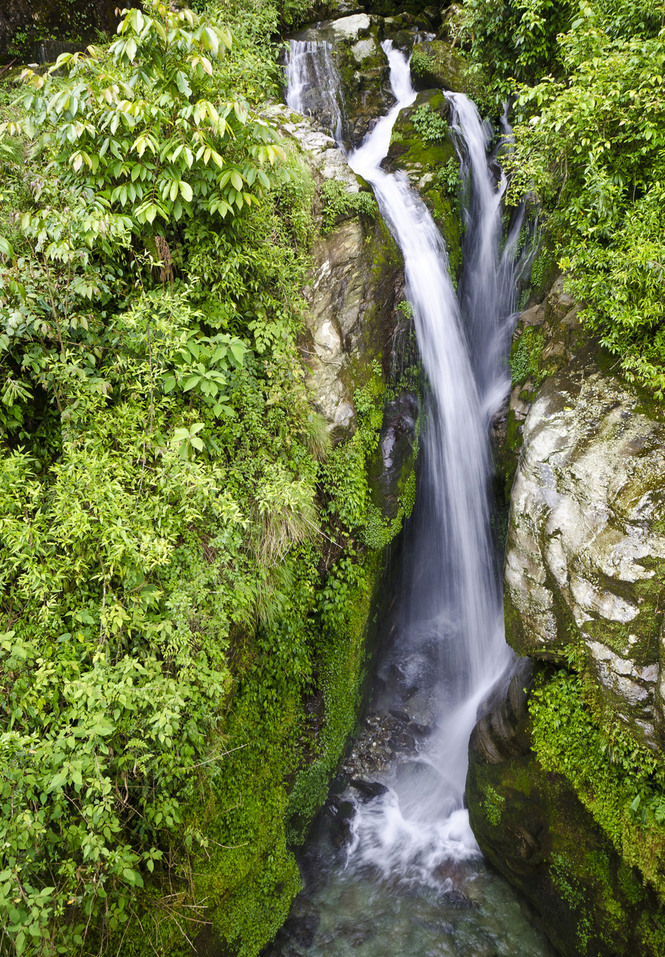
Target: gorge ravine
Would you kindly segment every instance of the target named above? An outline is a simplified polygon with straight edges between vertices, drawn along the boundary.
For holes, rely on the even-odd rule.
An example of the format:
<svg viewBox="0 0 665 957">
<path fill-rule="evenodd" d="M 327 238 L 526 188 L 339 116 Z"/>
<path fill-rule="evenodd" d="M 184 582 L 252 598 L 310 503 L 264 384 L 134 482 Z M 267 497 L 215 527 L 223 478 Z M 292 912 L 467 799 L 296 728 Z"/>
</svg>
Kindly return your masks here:
<svg viewBox="0 0 665 957">
<path fill-rule="evenodd" d="M 490 418 L 508 389 L 504 357 L 512 330 L 517 223 L 499 255 L 500 207 L 504 183 L 494 181 L 487 162 L 488 135 L 473 104 L 462 94 L 447 95 L 467 189 L 465 263 L 456 294 L 450 275 L 445 245 L 434 221 L 403 173 L 389 174 L 381 169 L 398 113 L 415 102 L 408 59 L 388 41 L 382 44 L 390 65 L 391 84 L 397 102 L 349 157 L 350 167 L 372 185 L 381 210 L 404 255 L 407 298 L 413 310 L 419 348 L 426 376 L 424 442 L 418 501 L 409 530 L 411 560 L 403 563 L 398 639 L 382 658 L 380 673 L 394 672 L 419 685 L 408 705 L 412 719 L 433 730 L 410 759 L 396 764 L 367 792 L 353 788 L 337 797 L 338 813 L 352 814 L 352 842 L 337 861 L 331 860 L 327 837 L 311 840 L 301 861 L 307 887 L 295 905 L 286 935 L 275 946 L 278 953 L 290 953 L 306 943 L 309 953 L 342 953 L 351 939 L 367 953 L 385 953 L 386 939 L 395 939 L 394 953 L 548 955 L 549 945 L 528 923 L 512 890 L 483 865 L 463 805 L 467 744 L 479 703 L 507 665 L 511 655 L 504 641 L 498 568 L 490 522 L 488 429 Z M 317 85 L 324 85 L 321 101 L 338 138 L 342 111 L 332 92 L 338 80 L 327 43 L 292 40 L 287 101 L 292 108 L 311 106 Z M 373 706 L 396 715 L 399 701 L 387 691 Z"/>
</svg>

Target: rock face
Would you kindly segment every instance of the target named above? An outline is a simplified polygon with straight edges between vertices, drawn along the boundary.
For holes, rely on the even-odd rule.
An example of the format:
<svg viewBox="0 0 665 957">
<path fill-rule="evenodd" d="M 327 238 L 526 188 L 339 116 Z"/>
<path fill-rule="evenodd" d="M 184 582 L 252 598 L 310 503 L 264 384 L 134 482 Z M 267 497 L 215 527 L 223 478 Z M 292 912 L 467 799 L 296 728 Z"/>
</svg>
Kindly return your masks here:
<svg viewBox="0 0 665 957">
<path fill-rule="evenodd" d="M 651 933 L 657 933 L 659 902 L 653 891 L 644 887 L 640 874 L 625 864 L 563 776 L 543 771 L 532 751 L 528 699 L 533 680 L 533 664 L 527 659 L 517 659 L 512 669 L 499 684 L 486 703 L 470 741 L 467 792 L 471 825 L 483 853 L 541 914 L 544 927 L 553 944 L 564 957 L 608 957 L 614 955 L 653 957 L 656 952 L 648 942 Z"/>
<path fill-rule="evenodd" d="M 505 566 L 507 641 L 520 653 L 563 663 L 574 647 L 596 680 L 602 699 L 629 725 L 637 739 L 654 748 L 662 744 L 663 692 L 660 670 L 661 629 L 665 598 L 665 424 L 651 416 L 635 390 L 611 374 L 601 371 L 590 346 L 562 371 L 546 380 L 533 402 L 523 427 L 524 448 L 514 481 Z"/>
<path fill-rule="evenodd" d="M 330 78 L 331 85 L 337 83 L 336 95 L 342 118 L 342 137 L 346 148 L 358 146 L 377 118 L 386 112 L 395 101 L 390 85 L 388 58 L 379 44 L 384 32 L 384 19 L 360 13 L 333 20 L 323 21 L 296 34 L 292 39 L 296 40 L 330 44 L 333 67 L 338 72 L 338 80 Z M 318 112 L 315 104 L 312 112 Z"/>
</svg>

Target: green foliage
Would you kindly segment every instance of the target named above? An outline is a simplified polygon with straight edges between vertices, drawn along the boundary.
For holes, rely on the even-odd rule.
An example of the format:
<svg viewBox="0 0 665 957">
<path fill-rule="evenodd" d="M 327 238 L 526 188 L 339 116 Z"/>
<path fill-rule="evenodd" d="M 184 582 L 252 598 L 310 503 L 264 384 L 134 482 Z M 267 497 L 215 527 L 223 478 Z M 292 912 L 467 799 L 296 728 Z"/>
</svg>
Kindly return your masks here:
<svg viewBox="0 0 665 957">
<path fill-rule="evenodd" d="M 488 785 L 485 790 L 485 798 L 484 805 L 487 817 L 490 822 L 494 827 L 498 827 L 501 822 L 503 810 L 505 803 L 505 797 L 497 793 L 495 789 Z"/>
<path fill-rule="evenodd" d="M 414 49 L 411 56 L 410 63 L 411 72 L 414 76 L 419 77 L 425 76 L 431 68 L 433 58 L 425 51 L 418 49 Z"/>
<path fill-rule="evenodd" d="M 418 133 L 426 143 L 430 144 L 442 142 L 446 139 L 448 132 L 448 126 L 446 120 L 437 112 L 432 109 L 429 103 L 425 103 L 417 108 L 410 117 L 410 119 Z"/>
<path fill-rule="evenodd" d="M 468 46 L 477 64 L 483 67 L 490 80 L 497 105 L 513 92 L 515 82 L 532 83 L 549 71 L 558 72 L 557 49 L 557 36 L 569 27 L 573 2 L 557 2 L 551 0 L 465 0 L 456 26 L 461 43 Z"/>
<path fill-rule="evenodd" d="M 329 453 L 329 436 L 311 407 L 296 342 L 303 323 L 307 252 L 315 237 L 313 179 L 294 154 L 285 155 L 268 125 L 249 107 L 277 88 L 273 25 L 305 7 L 243 2 L 200 4 L 208 19 L 153 3 L 126 13 L 112 47 L 65 59 L 45 76 L 27 73 L 28 87 L 18 101 L 0 93 L 3 130 L 0 146 L 0 626 L 0 754 L 3 815 L 0 854 L 0 900 L 7 952 L 31 955 L 143 954 L 147 948 L 179 955 L 207 919 L 236 953 L 255 957 L 284 920 L 300 879 L 286 836 L 287 812 L 304 829 L 346 744 L 359 699 L 369 604 L 379 565 L 376 548 L 399 528 L 377 515 L 365 473 L 377 446 L 385 391 L 379 367 L 356 396 L 359 425 L 355 438 Z M 322 728 L 313 728 L 303 703 L 318 694 L 324 701 Z M 352 211 L 374 216 L 374 200 L 364 192 Z"/>
<path fill-rule="evenodd" d="M 578 0 L 556 5 L 546 2 L 486 5 L 469 1 L 465 7 L 474 53 L 485 68 L 491 68 L 501 94 L 517 93 L 514 153 L 505 160 L 513 174 L 510 190 L 515 201 L 534 188 L 544 207 L 546 225 L 554 241 L 556 260 L 568 275 L 568 290 L 586 304 L 581 320 L 619 360 L 624 374 L 662 397 L 665 392 L 665 316 L 663 312 L 662 265 L 665 260 L 663 208 L 665 117 L 662 89 L 665 60 L 665 35 L 662 30 L 662 11 L 644 0 Z"/>
<path fill-rule="evenodd" d="M 541 355 L 544 343 L 543 331 L 532 326 L 528 326 L 511 348 L 510 362 L 511 384 L 523 383 L 529 378 L 533 378 L 536 387 L 540 382 L 546 373 L 539 369 Z"/>
<path fill-rule="evenodd" d="M 322 230 L 323 234 L 331 232 L 342 219 L 355 215 L 361 215 L 373 220 L 378 214 L 378 207 L 372 193 L 363 191 L 353 193 L 349 192 L 345 185 L 337 180 L 326 180 L 321 189 L 321 195 L 323 203 L 322 216 Z"/>
<path fill-rule="evenodd" d="M 654 753 L 637 742 L 619 718 L 609 721 L 597 709 L 593 698 L 586 693 L 583 679 L 578 675 L 560 670 L 549 680 L 540 682 L 530 698 L 530 710 L 533 720 L 533 747 L 544 770 L 557 772 L 566 776 L 582 801 L 629 865 L 637 866 L 661 896 L 665 895 L 662 873 L 665 830 L 665 770 Z"/>
<path fill-rule="evenodd" d="M 28 136 L 38 133 L 56 150 L 54 160 L 62 176 L 63 187 L 88 203 L 94 198 L 113 215 L 131 204 L 134 230 L 160 219 L 169 222 L 198 215 L 227 216 L 256 200 L 252 187 L 270 185 L 261 164 L 274 161 L 279 152 L 270 129 L 260 118 L 250 119 L 245 107 L 238 99 L 219 108 L 210 99 L 215 96 L 213 65 L 232 44 L 230 33 L 198 18 L 187 8 L 175 13 L 157 0 L 150 0 L 150 17 L 137 8 L 127 12 L 120 23 L 117 38 L 106 51 L 89 46 L 87 55 L 63 54 L 45 76 L 25 71 L 30 90 L 22 99 L 28 115 L 23 124 L 10 124 L 4 128 L 12 136 L 24 129 Z M 41 222 L 33 227 L 38 233 Z"/>
<path fill-rule="evenodd" d="M 459 166 L 459 161 L 451 157 L 443 167 L 436 173 L 436 184 L 449 198 L 456 199 L 461 186 L 461 180 Z"/>
</svg>

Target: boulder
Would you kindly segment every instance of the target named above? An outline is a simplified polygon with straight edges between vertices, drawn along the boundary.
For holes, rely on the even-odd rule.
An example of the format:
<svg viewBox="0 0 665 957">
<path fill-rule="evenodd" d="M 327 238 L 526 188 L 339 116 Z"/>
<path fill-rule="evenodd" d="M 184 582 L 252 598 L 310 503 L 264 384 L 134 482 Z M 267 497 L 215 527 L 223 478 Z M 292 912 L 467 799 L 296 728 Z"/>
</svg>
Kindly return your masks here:
<svg viewBox="0 0 665 957">
<path fill-rule="evenodd" d="M 414 44 L 412 52 L 411 69 L 415 88 L 424 90 L 435 88 L 440 88 L 457 92 L 470 93 L 467 73 L 468 65 L 463 55 L 449 44 L 440 40 L 424 40 Z"/>
<path fill-rule="evenodd" d="M 591 344 L 561 371 L 545 380 L 533 401 L 523 426 L 523 449 L 513 486 L 505 565 L 505 604 L 507 639 L 516 652 L 561 663 L 578 655 L 580 665 L 593 675 L 601 701 L 627 723 L 638 740 L 655 749 L 662 743 L 664 684 L 661 672 L 665 594 L 665 427 L 660 413 L 634 388 L 612 373 L 607 359 Z"/>
<path fill-rule="evenodd" d="M 531 722 L 528 710 L 534 667 L 528 659 L 517 659 L 481 709 L 481 717 L 470 739 L 467 790 L 470 823 L 481 850 L 490 863 L 527 899 L 540 915 L 545 932 L 563 957 L 653 957 L 662 952 L 657 941 L 662 940 L 659 918 L 660 903 L 654 891 L 644 885 L 641 874 L 625 864 L 606 835 L 580 801 L 566 777 L 544 772 L 531 748 Z"/>
</svg>

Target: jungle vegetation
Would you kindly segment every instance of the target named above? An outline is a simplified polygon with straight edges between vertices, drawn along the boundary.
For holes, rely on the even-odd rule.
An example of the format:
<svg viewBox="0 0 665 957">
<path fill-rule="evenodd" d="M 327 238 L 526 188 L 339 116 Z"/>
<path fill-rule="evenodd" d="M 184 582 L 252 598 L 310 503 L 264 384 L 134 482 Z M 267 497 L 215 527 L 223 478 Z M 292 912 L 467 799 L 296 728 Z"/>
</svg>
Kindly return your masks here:
<svg viewBox="0 0 665 957">
<path fill-rule="evenodd" d="M 511 191 L 515 203 L 532 190 L 537 195 L 560 267 L 567 273 L 570 292 L 587 304 L 582 316 L 587 326 L 616 357 L 623 373 L 661 399 L 665 391 L 665 90 L 665 5 L 647 0 L 466 0 L 458 20 L 459 36 L 490 80 L 496 101 L 513 98 L 515 149 L 509 163 L 512 173 Z"/>
<path fill-rule="evenodd" d="M 379 368 L 356 394 L 358 427 L 352 440 L 331 450 L 325 423 L 312 409 L 297 340 L 303 325 L 303 290 L 311 245 L 318 232 L 312 176 L 261 111 L 264 101 L 281 96 L 276 34 L 306 10 L 297 2 L 215 0 L 191 10 L 151 0 L 123 13 L 117 36 L 4 85 L 0 94 L 0 806 L 0 954 L 191 953 L 191 941 L 209 925 L 239 954 L 255 955 L 284 921 L 300 879 L 287 839 L 296 840 L 321 800 L 355 718 L 364 657 L 365 629 L 378 552 L 387 537 L 370 504 L 365 464 L 379 440 L 384 388 Z"/>
<path fill-rule="evenodd" d="M 0 87 L 0 902 L 2 955 L 191 953 L 190 941 L 210 924 L 240 957 L 254 957 L 285 919 L 300 880 L 289 844 L 321 801 L 353 721 L 362 669 L 365 626 L 379 550 L 389 537 L 371 505 L 365 466 L 377 445 L 385 387 L 376 369 L 355 396 L 359 423 L 354 439 L 331 450 L 324 424 L 312 409 L 297 344 L 305 308 L 302 296 L 312 242 L 321 230 L 310 173 L 284 144 L 261 106 L 280 95 L 276 36 L 308 15 L 309 0 L 194 0 L 191 10 L 148 0 L 124 14 L 118 36 Z M 629 375 L 661 398 L 665 387 L 663 10 L 651 0 L 466 0 L 456 20 L 458 36 L 489 80 L 496 102 L 512 96 L 516 148 L 510 160 L 514 201 L 535 190 L 570 288 L 587 303 L 585 320 Z"/>
</svg>

